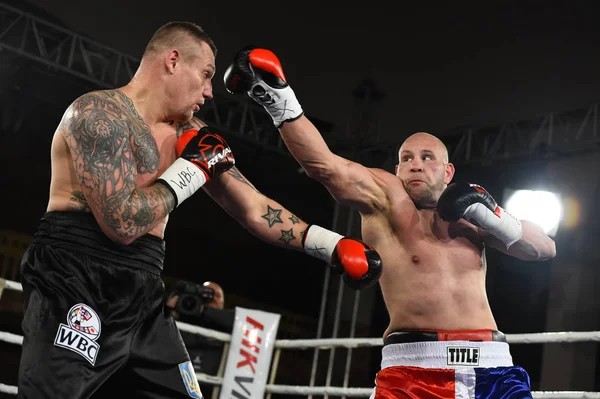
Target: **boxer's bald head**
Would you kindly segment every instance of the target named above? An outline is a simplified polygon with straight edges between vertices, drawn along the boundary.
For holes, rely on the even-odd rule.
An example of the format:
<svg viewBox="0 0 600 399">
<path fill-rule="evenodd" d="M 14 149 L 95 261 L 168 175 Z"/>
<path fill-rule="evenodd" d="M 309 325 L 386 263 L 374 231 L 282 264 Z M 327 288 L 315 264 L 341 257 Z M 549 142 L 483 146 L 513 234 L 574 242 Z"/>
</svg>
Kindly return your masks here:
<svg viewBox="0 0 600 399">
<path fill-rule="evenodd" d="M 399 150 L 399 160 L 396 170 L 396 175 L 401 179 L 406 191 L 418 208 L 435 208 L 439 197 L 453 177 L 454 173 L 454 166 L 449 162 L 448 151 L 444 143 L 437 137 L 425 132 L 419 132 L 411 135 L 403 142 Z"/>
</svg>

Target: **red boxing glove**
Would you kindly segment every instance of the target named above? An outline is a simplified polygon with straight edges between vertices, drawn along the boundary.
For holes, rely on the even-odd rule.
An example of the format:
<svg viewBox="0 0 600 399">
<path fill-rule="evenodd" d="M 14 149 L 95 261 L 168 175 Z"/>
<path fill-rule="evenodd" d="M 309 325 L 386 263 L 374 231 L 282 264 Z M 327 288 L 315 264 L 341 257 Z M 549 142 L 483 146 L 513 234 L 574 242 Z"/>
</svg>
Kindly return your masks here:
<svg viewBox="0 0 600 399">
<path fill-rule="evenodd" d="M 235 163 L 231 149 L 224 139 L 218 134 L 208 127 L 203 127 L 200 131 L 196 130 L 189 130 L 183 133 L 178 139 L 176 143 L 176 151 L 178 156 L 196 165 L 205 175 L 206 181 L 210 181 L 214 177 L 219 175 L 230 169 Z"/>
<path fill-rule="evenodd" d="M 342 274 L 344 282 L 353 289 L 358 290 L 369 287 L 376 283 L 380 278 L 382 271 L 382 262 L 380 256 L 373 248 L 359 240 L 344 237 L 336 233 L 316 225 L 311 225 L 306 231 L 303 238 L 303 244 L 305 252 L 312 256 L 325 260 L 328 264 L 332 265 L 337 272 Z"/>
<path fill-rule="evenodd" d="M 236 163 L 229 146 L 221 136 L 208 127 L 203 127 L 199 131 L 194 129 L 184 132 L 178 139 L 176 143 L 176 152 L 179 157 L 156 181 L 163 184 L 171 191 L 175 198 L 177 206 L 194 193 L 207 182 L 230 169 Z"/>
</svg>

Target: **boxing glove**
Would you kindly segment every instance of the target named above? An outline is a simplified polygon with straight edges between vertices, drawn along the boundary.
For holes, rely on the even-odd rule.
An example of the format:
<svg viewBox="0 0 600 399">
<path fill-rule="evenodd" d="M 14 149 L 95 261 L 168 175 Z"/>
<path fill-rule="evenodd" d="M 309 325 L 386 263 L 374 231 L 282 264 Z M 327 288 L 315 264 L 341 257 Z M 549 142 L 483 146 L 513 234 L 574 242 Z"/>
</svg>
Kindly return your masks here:
<svg viewBox="0 0 600 399">
<path fill-rule="evenodd" d="M 316 225 L 310 225 L 306 230 L 303 236 L 302 240 L 304 251 L 308 254 L 319 259 L 323 260 L 333 267 L 335 271 L 341 274 L 345 283 L 351 288 L 358 290 L 371 286 L 377 282 L 381 276 L 383 264 L 379 254 L 373 248 L 359 240 L 348 238 L 336 233 Z"/>
<path fill-rule="evenodd" d="M 279 128 L 284 122 L 293 121 L 304 114 L 294 92 L 287 82 L 280 62 L 275 54 L 269 50 L 248 46 L 237 53 L 224 75 L 224 81 L 227 91 L 233 94 L 247 93 L 251 98 L 264 107 L 273 120 L 275 126 Z"/>
<path fill-rule="evenodd" d="M 165 185 L 172 193 L 176 201 L 175 208 L 188 198 L 207 182 L 230 169 L 236 163 L 232 152 L 229 146 L 221 136 L 208 127 L 204 127 L 199 130 L 192 129 L 185 132 L 176 140 L 176 147 L 177 159 L 156 181 Z"/>
<path fill-rule="evenodd" d="M 488 231 L 503 242 L 508 248 L 522 237 L 522 226 L 519 220 L 499 206 L 491 195 L 480 185 L 463 182 L 449 184 L 438 200 L 437 209 L 441 219 L 450 222 L 454 222 L 462 218 L 483 229 Z"/>
</svg>

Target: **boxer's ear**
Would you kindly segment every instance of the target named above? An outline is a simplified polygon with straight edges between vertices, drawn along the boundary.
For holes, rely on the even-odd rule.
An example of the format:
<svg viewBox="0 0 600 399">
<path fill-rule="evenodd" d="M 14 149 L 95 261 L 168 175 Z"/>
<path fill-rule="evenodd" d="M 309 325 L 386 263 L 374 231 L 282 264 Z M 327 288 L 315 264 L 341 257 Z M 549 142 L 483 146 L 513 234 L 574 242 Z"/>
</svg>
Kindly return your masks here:
<svg viewBox="0 0 600 399">
<path fill-rule="evenodd" d="M 445 184 L 449 184 L 452 180 L 454 176 L 455 172 L 455 168 L 453 164 L 451 163 L 447 163 L 445 166 L 445 178 L 444 180 Z"/>
<path fill-rule="evenodd" d="M 181 55 L 179 51 L 180 50 L 174 49 L 170 51 L 166 54 L 165 61 L 165 67 L 166 71 L 170 74 L 173 74 L 178 64 L 181 60 Z"/>
</svg>

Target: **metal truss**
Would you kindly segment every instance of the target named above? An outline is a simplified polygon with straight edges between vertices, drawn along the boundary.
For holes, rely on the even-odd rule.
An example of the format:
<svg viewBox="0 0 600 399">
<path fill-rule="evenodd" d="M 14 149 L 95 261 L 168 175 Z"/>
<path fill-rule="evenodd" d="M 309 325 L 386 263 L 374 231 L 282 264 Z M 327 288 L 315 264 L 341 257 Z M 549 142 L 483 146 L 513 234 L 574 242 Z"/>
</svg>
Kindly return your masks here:
<svg viewBox="0 0 600 399">
<path fill-rule="evenodd" d="M 139 64 L 138 59 L 117 51 L 65 28 L 3 3 L 0 3 L 0 48 L 5 49 L 89 81 L 101 87 L 122 85 L 130 79 Z"/>
<path fill-rule="evenodd" d="M 562 113 L 549 113 L 534 119 L 508 123 L 495 127 L 470 128 L 456 129 L 441 136 L 448 147 L 452 161 L 457 164 L 486 163 L 500 160 L 562 156 L 583 151 L 598 150 L 600 142 L 598 114 L 598 103 L 588 108 Z M 17 55 L 46 65 L 52 70 L 61 71 L 93 84 L 100 89 L 121 86 L 130 80 L 139 64 L 139 59 L 117 51 L 58 25 L 0 2 L 0 51 L 7 50 Z M 262 108 L 244 96 L 215 95 L 199 113 L 199 117 L 214 126 L 248 141 L 289 156 L 288 152 L 270 118 Z M 395 164 L 397 156 L 396 151 L 398 143 L 384 143 L 366 148 L 353 144 L 348 140 L 343 140 L 343 144 L 331 146 L 334 151 L 353 154 L 348 157 L 373 166 L 388 167 Z M 2 76 L 10 77 L 10 66 L 2 65 Z M 359 150 L 351 150 L 354 145 Z"/>
<path fill-rule="evenodd" d="M 0 51 L 7 50 L 21 57 L 46 65 L 49 69 L 62 72 L 91 83 L 98 89 L 103 89 L 122 86 L 130 80 L 139 65 L 140 60 L 115 50 L 51 22 L 0 2 Z M 290 156 L 270 118 L 262 108 L 244 96 L 215 96 L 212 101 L 208 101 L 198 116 L 215 127 L 262 147 Z M 9 62 L 3 63 L 2 76 L 6 77 L 10 72 Z M 6 79 L 5 83 L 10 84 L 10 79 Z"/>
<path fill-rule="evenodd" d="M 456 164 L 489 164 L 493 162 L 522 159 L 548 159 L 567 156 L 578 153 L 600 150 L 600 135 L 599 104 L 594 104 L 588 107 L 562 113 L 548 113 L 532 119 L 506 123 L 495 127 L 468 128 L 454 129 L 440 136 L 448 148 L 451 161 Z M 359 152 L 358 158 L 390 167 L 397 163 L 398 143 L 377 145 Z"/>
</svg>

